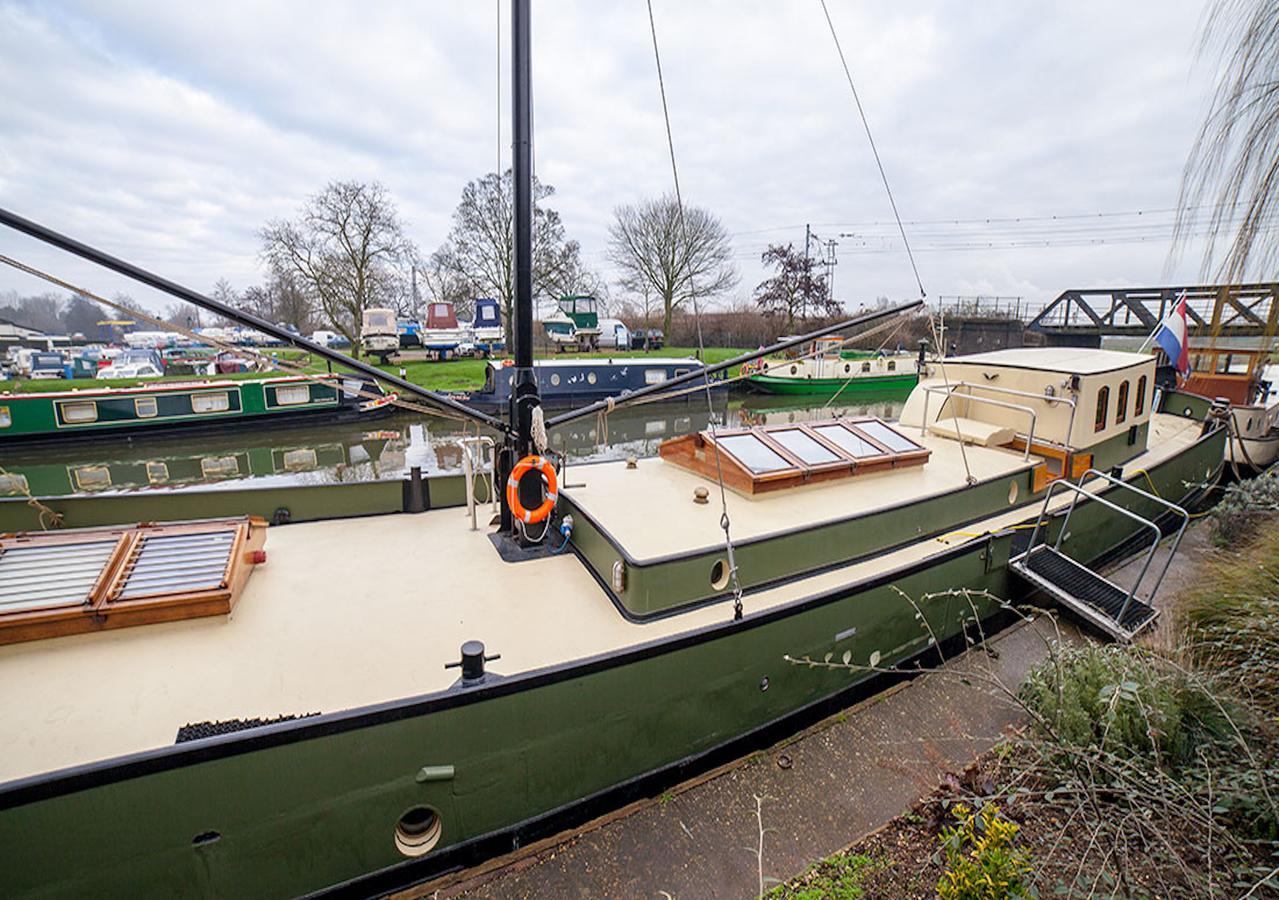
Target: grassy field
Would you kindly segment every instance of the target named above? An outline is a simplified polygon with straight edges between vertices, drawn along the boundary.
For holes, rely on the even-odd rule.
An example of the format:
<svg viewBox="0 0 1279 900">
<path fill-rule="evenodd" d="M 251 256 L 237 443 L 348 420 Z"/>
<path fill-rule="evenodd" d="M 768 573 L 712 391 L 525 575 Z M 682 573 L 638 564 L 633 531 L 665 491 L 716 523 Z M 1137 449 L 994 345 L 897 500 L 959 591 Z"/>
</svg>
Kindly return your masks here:
<svg viewBox="0 0 1279 900">
<path fill-rule="evenodd" d="M 487 360 L 467 358 L 440 362 L 411 361 L 380 366 L 385 372 L 398 375 L 401 367 L 409 381 L 429 389 L 442 392 L 473 390 L 483 385 Z M 171 376 L 158 379 L 97 379 L 0 380 L 0 392 L 46 392 L 108 387 L 132 387 L 144 384 L 200 380 L 193 376 Z M 641 351 L 605 352 L 589 354 L 562 354 L 559 359 L 604 358 L 683 357 L 695 355 L 695 348 L 673 347 L 650 353 Z M 302 351 L 274 351 L 279 358 L 305 364 L 310 371 L 323 372 L 329 368 L 325 361 L 313 361 Z M 746 351 L 735 348 L 707 348 L 706 359 L 712 364 L 729 359 Z M 250 372 L 216 376 L 218 380 L 262 377 L 263 373 Z"/>
</svg>

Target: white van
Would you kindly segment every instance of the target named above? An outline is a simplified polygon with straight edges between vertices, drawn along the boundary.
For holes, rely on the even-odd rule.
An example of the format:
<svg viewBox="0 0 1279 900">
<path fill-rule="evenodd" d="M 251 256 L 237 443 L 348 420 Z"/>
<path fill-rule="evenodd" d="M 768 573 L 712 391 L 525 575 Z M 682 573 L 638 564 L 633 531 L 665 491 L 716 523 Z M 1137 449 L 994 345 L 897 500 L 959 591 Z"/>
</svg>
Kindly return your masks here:
<svg viewBox="0 0 1279 900">
<path fill-rule="evenodd" d="M 611 348 L 619 350 L 627 350 L 631 349 L 630 331 L 624 323 L 616 319 L 599 319 L 600 332 L 599 343 L 600 348 Z"/>
</svg>

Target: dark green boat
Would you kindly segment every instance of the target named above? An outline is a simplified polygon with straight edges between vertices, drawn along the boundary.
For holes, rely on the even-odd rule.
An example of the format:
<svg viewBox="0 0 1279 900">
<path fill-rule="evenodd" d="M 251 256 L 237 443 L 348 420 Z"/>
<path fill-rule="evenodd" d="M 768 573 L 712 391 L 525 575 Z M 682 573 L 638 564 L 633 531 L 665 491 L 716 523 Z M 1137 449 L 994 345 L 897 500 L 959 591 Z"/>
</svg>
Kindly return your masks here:
<svg viewBox="0 0 1279 900">
<path fill-rule="evenodd" d="M 207 428 L 222 430 L 238 425 L 283 424 L 292 421 L 361 416 L 392 411 L 391 399 L 370 382 L 333 375 L 290 375 L 258 379 L 164 382 L 125 388 L 93 388 L 58 392 L 0 393 L 0 446 L 11 443 L 95 440 L 107 435 Z"/>
</svg>

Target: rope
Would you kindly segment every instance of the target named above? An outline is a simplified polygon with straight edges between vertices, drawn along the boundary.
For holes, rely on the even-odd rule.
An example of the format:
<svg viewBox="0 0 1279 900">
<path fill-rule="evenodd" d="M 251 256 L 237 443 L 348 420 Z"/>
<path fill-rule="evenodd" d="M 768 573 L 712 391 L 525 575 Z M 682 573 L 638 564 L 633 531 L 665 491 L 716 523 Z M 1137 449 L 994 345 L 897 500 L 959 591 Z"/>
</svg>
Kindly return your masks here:
<svg viewBox="0 0 1279 900">
<path fill-rule="evenodd" d="M 329 384 L 328 378 L 287 360 L 271 357 L 257 348 L 231 344 L 214 337 L 197 333 L 179 324 L 169 322 L 118 301 L 108 299 L 44 271 L 0 253 L 1 263 L 121 312 L 132 318 L 147 322 L 163 330 L 173 331 L 199 343 L 203 343 L 222 350 L 252 357 L 259 363 L 306 378 L 316 383 Z M 465 417 L 407 400 L 397 395 L 391 401 L 391 405 L 423 415 L 464 422 Z M 342 389 L 364 399 L 375 400 L 385 399 L 385 395 L 360 388 L 346 389 Z"/>
<path fill-rule="evenodd" d="M 971 471 L 967 458 L 964 437 L 958 419 L 958 404 L 953 402 L 954 398 L 949 383 L 944 364 L 945 352 L 939 349 L 938 365 L 947 394 L 946 402 L 951 402 L 953 419 L 956 438 L 960 448 L 961 457 L 966 473 L 966 484 L 971 485 L 976 484 L 976 480 Z M 941 335 L 934 319 L 930 313 L 929 320 L 934 338 L 939 348 L 941 348 Z M 926 429 L 929 424 L 923 421 L 922 426 Z M 940 422 L 941 414 L 939 409 L 938 419 Z"/>
<path fill-rule="evenodd" d="M 850 372 L 849 376 L 840 387 L 827 401 L 822 408 L 823 410 L 829 408 L 840 395 L 858 377 Z M 875 351 L 877 353 L 883 350 L 886 345 L 892 340 L 904 325 L 907 320 L 904 315 L 899 318 L 896 326 Z M 857 337 L 864 337 L 864 334 Z M 891 319 L 890 322 L 884 325 L 891 324 Z"/>
<path fill-rule="evenodd" d="M 549 444 L 543 408 L 538 405 L 533 407 L 531 417 L 531 438 L 539 455 L 544 455 Z"/>
<path fill-rule="evenodd" d="M 913 271 L 922 298 L 926 295 L 912 251 L 890 186 L 863 108 L 825 0 L 820 0 L 830 32 L 865 131 L 882 180 Z"/>
<path fill-rule="evenodd" d="M 62 513 L 52 509 L 31 494 L 26 480 L 23 476 L 12 473 L 0 465 L 0 477 L 9 478 L 12 484 L 19 487 L 20 493 L 26 497 L 26 504 L 36 511 L 41 530 L 49 530 L 50 525 L 54 528 L 62 527 L 64 517 Z"/>
<path fill-rule="evenodd" d="M 709 429 L 711 433 L 721 505 L 720 525 L 724 533 L 725 544 L 734 601 L 734 621 L 743 618 L 742 590 L 732 540 L 720 451 L 716 435 L 714 406 L 709 377 L 704 377 L 703 382 L 708 411 Z M 688 242 L 688 232 L 685 218 L 661 62 L 659 46 L 651 0 L 646 0 L 648 10 L 657 77 L 660 93 L 681 233 L 686 246 Z M 691 272 L 689 276 L 689 292 L 693 307 L 699 353 L 701 359 L 705 362 L 705 350 L 698 299 Z"/>
</svg>

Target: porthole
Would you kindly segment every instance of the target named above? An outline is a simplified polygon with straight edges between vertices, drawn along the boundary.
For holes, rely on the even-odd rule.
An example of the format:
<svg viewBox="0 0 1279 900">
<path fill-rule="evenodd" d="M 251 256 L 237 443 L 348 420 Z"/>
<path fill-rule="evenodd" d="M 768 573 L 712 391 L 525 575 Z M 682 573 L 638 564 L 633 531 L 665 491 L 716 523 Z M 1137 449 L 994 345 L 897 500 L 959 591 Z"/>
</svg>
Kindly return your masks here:
<svg viewBox="0 0 1279 900">
<path fill-rule="evenodd" d="M 400 853 L 407 857 L 420 857 L 431 851 L 438 844 L 442 830 L 442 822 L 438 813 L 429 806 L 415 806 L 404 813 L 397 822 L 394 835 L 395 846 Z"/>
<path fill-rule="evenodd" d="M 560 374 L 556 373 L 552 373 L 550 376 L 550 382 L 551 386 L 559 386 L 561 382 Z"/>
<path fill-rule="evenodd" d="M 845 362 L 843 369 L 844 373 L 851 373 L 851 364 Z"/>
<path fill-rule="evenodd" d="M 799 368 L 795 365 L 790 365 L 790 374 L 793 375 L 797 374 Z"/>
<path fill-rule="evenodd" d="M 587 375 L 587 380 L 589 384 L 593 385 L 597 383 L 597 375 L 593 372 L 589 372 Z"/>
<path fill-rule="evenodd" d="M 1017 481 L 1011 481 L 1008 492 L 1008 503 L 1011 505 L 1016 503 L 1019 493 L 1019 487 Z"/>
<path fill-rule="evenodd" d="M 711 586 L 714 590 L 719 591 L 726 589 L 729 583 L 730 575 L 729 567 L 724 559 L 717 559 L 713 565 L 711 570 L 710 579 Z"/>
</svg>

